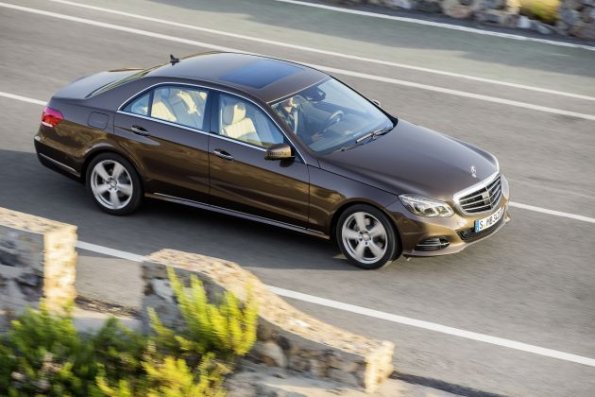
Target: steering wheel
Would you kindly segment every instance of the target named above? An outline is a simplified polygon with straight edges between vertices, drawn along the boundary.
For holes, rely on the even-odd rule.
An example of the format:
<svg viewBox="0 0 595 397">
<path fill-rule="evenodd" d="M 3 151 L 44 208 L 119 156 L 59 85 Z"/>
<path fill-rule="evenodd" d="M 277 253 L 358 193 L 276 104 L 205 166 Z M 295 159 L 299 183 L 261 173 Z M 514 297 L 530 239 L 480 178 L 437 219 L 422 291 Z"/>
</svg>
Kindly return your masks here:
<svg viewBox="0 0 595 397">
<path fill-rule="evenodd" d="M 321 132 L 323 133 L 329 128 L 335 124 L 341 121 L 345 113 L 341 110 L 337 110 L 329 117 L 324 128 L 323 128 Z"/>
</svg>

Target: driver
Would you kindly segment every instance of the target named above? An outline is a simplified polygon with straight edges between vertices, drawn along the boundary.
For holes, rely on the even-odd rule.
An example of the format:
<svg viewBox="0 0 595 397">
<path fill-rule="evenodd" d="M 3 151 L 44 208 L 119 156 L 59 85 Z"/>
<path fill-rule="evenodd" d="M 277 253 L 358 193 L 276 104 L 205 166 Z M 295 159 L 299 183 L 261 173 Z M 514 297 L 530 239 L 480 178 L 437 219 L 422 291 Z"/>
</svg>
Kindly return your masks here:
<svg viewBox="0 0 595 397">
<path fill-rule="evenodd" d="M 296 134 L 298 133 L 298 129 L 300 122 L 299 117 L 300 119 L 298 105 L 295 97 L 291 97 L 279 103 L 277 107 L 278 113 L 284 120 L 293 132 Z"/>
</svg>

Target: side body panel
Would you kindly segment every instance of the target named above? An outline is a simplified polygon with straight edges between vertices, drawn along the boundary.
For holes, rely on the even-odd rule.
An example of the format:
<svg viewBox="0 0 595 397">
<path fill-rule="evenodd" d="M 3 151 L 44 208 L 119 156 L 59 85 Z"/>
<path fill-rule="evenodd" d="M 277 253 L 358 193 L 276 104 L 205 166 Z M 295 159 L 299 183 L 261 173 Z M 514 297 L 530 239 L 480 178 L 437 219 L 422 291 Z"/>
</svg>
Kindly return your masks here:
<svg viewBox="0 0 595 397">
<path fill-rule="evenodd" d="M 121 144 L 125 151 L 131 155 L 135 163 L 140 164 L 146 193 L 159 193 L 198 201 L 207 202 L 209 195 L 209 182 L 208 177 L 209 167 L 208 148 L 209 134 L 133 115 L 118 112 L 115 117 L 115 125 L 114 132 L 120 139 Z M 147 135 L 140 135 L 132 131 L 132 126 L 139 127 L 145 130 Z"/>
<path fill-rule="evenodd" d="M 277 161 L 265 160 L 265 151 L 260 149 L 212 135 L 210 145 L 210 166 L 211 196 L 213 204 L 223 207 L 256 215 L 305 228 L 308 227 L 309 187 L 309 178 L 308 167 L 299 159 Z M 225 159 L 215 155 L 215 151 L 229 154 L 234 159 Z"/>
<path fill-rule="evenodd" d="M 314 230 L 316 230 L 328 235 L 332 234 L 333 221 L 340 210 L 351 204 L 362 203 L 368 204 L 376 207 L 383 211 L 388 206 L 398 200 L 397 196 L 371 186 L 324 170 L 310 165 L 309 169 L 311 186 L 310 187 L 310 227 Z"/>
</svg>

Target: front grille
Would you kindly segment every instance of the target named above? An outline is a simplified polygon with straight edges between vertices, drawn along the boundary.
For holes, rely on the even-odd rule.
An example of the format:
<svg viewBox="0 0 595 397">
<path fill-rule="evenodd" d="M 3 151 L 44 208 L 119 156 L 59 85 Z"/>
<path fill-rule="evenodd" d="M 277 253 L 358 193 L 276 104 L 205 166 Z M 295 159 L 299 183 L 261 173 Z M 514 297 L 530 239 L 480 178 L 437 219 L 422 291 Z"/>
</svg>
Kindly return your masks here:
<svg viewBox="0 0 595 397">
<path fill-rule="evenodd" d="M 458 203 L 462 211 L 469 214 L 479 213 L 492 210 L 498 205 L 502 194 L 501 177 L 499 174 L 492 182 L 459 198 Z"/>
</svg>

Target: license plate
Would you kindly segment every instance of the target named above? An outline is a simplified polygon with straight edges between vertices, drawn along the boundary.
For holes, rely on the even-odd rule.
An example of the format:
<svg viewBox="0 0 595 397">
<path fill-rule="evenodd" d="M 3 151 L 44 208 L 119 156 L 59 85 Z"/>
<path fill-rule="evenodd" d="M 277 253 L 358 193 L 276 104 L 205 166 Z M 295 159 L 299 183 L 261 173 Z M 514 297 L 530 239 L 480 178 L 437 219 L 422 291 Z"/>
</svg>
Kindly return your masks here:
<svg viewBox="0 0 595 397">
<path fill-rule="evenodd" d="M 487 217 L 481 219 L 475 220 L 474 229 L 476 233 L 487 229 L 495 225 L 502 217 L 504 213 L 504 207 L 501 207 L 499 210 Z"/>
</svg>

